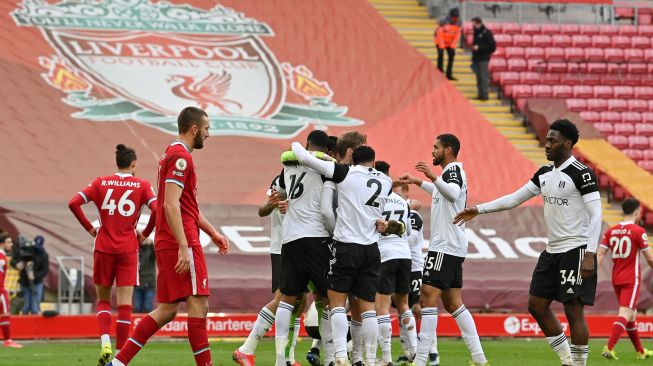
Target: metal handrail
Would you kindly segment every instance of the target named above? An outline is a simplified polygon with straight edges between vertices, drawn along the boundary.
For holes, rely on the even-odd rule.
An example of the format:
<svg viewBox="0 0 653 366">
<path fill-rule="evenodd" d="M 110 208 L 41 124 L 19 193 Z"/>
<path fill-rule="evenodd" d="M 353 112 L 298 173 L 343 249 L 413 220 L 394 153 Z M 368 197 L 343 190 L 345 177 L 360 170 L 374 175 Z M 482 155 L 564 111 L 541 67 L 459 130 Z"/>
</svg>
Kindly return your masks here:
<svg viewBox="0 0 653 366">
<path fill-rule="evenodd" d="M 81 256 L 58 256 L 55 258 L 59 267 L 57 306 L 57 310 L 60 314 L 62 311 L 62 301 L 65 296 L 68 304 L 68 310 L 71 311 L 75 300 L 79 299 L 79 314 L 83 314 L 84 296 L 84 258 Z M 69 267 L 64 264 L 65 261 L 70 261 L 79 262 L 79 268 L 75 268 Z M 70 274 L 70 269 L 78 270 L 77 279 L 73 278 Z M 68 290 L 64 294 L 64 278 L 68 286 Z M 79 290 L 77 290 L 78 285 L 79 285 Z M 77 291 L 80 293 L 76 294 Z"/>
</svg>

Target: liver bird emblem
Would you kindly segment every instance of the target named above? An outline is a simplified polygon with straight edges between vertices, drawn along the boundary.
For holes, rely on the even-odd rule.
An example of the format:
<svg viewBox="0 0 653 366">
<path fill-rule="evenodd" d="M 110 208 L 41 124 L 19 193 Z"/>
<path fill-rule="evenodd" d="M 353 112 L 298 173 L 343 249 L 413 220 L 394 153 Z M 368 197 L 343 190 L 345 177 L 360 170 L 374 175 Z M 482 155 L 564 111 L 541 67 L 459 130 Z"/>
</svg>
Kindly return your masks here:
<svg viewBox="0 0 653 366">
<path fill-rule="evenodd" d="M 242 108 L 242 104 L 236 101 L 226 98 L 226 95 L 231 85 L 232 76 L 224 70 L 220 73 L 210 72 L 206 77 L 197 77 L 185 75 L 172 75 L 165 81 L 178 83 L 172 88 L 172 92 L 178 97 L 195 101 L 201 109 L 206 109 L 211 105 L 228 114 L 238 113 Z"/>
</svg>

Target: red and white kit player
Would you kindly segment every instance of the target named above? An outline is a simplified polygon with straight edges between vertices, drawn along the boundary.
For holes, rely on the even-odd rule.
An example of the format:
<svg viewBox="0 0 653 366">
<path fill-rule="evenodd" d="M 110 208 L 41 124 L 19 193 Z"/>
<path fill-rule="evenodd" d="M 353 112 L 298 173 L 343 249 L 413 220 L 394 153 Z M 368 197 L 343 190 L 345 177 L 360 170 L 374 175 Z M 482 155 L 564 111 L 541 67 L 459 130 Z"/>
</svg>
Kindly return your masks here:
<svg viewBox="0 0 653 366">
<path fill-rule="evenodd" d="M 623 201 L 622 206 L 624 221 L 608 229 L 605 233 L 598 252 L 598 259 L 599 265 L 607 253 L 611 253 L 613 264 L 612 282 L 619 304 L 619 311 L 617 319 L 613 324 L 613 328 L 608 343 L 603 350 L 602 355 L 609 359 L 617 359 L 614 347 L 623 333 L 627 332 L 637 352 L 637 358 L 642 359 L 653 356 L 653 352 L 643 348 L 640 341 L 636 320 L 637 304 L 639 297 L 641 280 L 640 259 L 640 253 L 643 254 L 649 266 L 653 267 L 653 254 L 649 249 L 646 232 L 643 228 L 634 223 L 641 217 L 640 202 L 634 198 L 629 198 Z"/>
<path fill-rule="evenodd" d="M 212 366 L 212 362 L 206 327 L 206 318 L 208 311 L 208 296 L 210 292 L 206 263 L 199 237 L 199 229 L 207 233 L 218 247 L 220 254 L 225 254 L 229 246 L 227 241 L 206 219 L 199 210 L 196 198 L 197 192 L 197 180 L 194 163 L 191 154 L 194 149 L 202 149 L 205 140 L 209 135 L 209 125 L 208 115 L 203 110 L 193 107 L 186 107 L 178 116 L 179 138 L 167 148 L 160 161 L 159 168 L 158 189 L 160 202 L 157 212 L 157 228 L 155 240 L 156 259 L 158 271 L 157 282 L 157 297 L 159 304 L 157 308 L 140 321 L 125 346 L 108 365 L 117 366 L 127 365 L 150 338 L 163 326 L 173 320 L 177 313 L 180 302 L 185 301 L 188 309 L 188 335 L 189 341 L 197 366 Z"/>
<path fill-rule="evenodd" d="M 7 233 L 0 233 L 0 327 L 2 331 L 4 341 L 2 346 L 13 348 L 22 348 L 22 346 L 11 339 L 10 328 L 10 320 L 9 295 L 4 286 L 9 261 L 7 255 L 11 251 L 13 244 L 12 238 Z"/>
<path fill-rule="evenodd" d="M 82 226 L 94 237 L 93 270 L 93 278 L 98 298 L 97 309 L 97 317 L 101 340 L 101 353 L 97 366 L 102 366 L 110 360 L 112 353 L 110 337 L 110 329 L 112 320 L 110 303 L 112 287 L 115 281 L 117 289 L 118 317 L 116 328 L 116 349 L 120 350 L 127 341 L 131 325 L 131 319 L 133 287 L 139 285 L 138 272 L 138 258 L 139 242 L 150 235 L 154 227 L 156 216 L 152 214 L 149 222 L 142 234 L 136 232 L 136 226 L 143 207 L 148 206 L 152 212 L 156 212 L 156 195 L 150 183 L 135 176 L 137 158 L 134 150 L 120 143 L 116 148 L 116 163 L 119 171 L 111 176 L 98 177 L 70 200 L 69 207 Z M 94 228 L 81 209 L 82 204 L 94 202 L 99 212 L 100 228 Z"/>
</svg>

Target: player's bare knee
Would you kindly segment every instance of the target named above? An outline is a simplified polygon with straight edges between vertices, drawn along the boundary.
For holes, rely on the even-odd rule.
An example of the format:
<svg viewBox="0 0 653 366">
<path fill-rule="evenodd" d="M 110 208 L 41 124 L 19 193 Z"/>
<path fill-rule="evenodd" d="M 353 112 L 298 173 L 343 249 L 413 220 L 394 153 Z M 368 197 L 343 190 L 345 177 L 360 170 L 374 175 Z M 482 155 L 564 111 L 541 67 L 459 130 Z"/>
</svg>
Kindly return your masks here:
<svg viewBox="0 0 653 366">
<path fill-rule="evenodd" d="M 536 319 L 544 315 L 548 308 L 547 306 L 531 299 L 529 299 L 528 306 L 528 312 Z"/>
</svg>

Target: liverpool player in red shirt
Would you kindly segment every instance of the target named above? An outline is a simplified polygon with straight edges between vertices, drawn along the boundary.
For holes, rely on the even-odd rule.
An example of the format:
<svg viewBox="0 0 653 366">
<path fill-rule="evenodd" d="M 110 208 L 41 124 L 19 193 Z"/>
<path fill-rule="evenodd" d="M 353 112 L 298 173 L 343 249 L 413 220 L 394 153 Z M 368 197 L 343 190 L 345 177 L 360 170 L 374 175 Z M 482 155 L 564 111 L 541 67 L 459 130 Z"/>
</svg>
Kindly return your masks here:
<svg viewBox="0 0 653 366">
<path fill-rule="evenodd" d="M 120 350 L 127 340 L 131 324 L 133 286 L 139 286 L 138 271 L 138 260 L 139 240 L 150 235 L 155 223 L 155 215 L 151 215 L 150 221 L 142 235 L 138 235 L 135 229 L 143 206 L 148 206 L 153 213 L 156 209 L 156 196 L 150 183 L 135 176 L 137 158 L 134 150 L 120 143 L 116 148 L 116 163 L 119 171 L 113 175 L 97 178 L 70 200 L 69 207 L 82 226 L 94 238 L 94 249 L 93 278 L 98 298 L 97 315 L 102 347 L 98 366 L 108 363 L 112 353 L 110 337 L 110 329 L 112 320 L 110 302 L 112 286 L 115 282 L 117 289 L 118 317 L 116 328 L 116 349 Z M 82 211 L 81 206 L 92 201 L 99 210 L 100 228 L 93 227 Z"/>
<path fill-rule="evenodd" d="M 186 301 L 188 310 L 188 333 L 189 341 L 197 366 L 212 366 L 211 356 L 206 328 L 209 289 L 206 263 L 199 239 L 199 229 L 207 233 L 218 247 L 220 254 L 225 254 L 229 247 L 228 241 L 209 223 L 199 210 L 196 198 L 197 190 L 196 186 L 197 180 L 194 164 L 191 153 L 194 149 L 201 149 L 209 135 L 209 121 L 206 112 L 194 107 L 187 107 L 181 111 L 178 117 L 179 138 L 167 148 L 159 163 L 158 193 L 160 201 L 157 212 L 157 228 L 155 240 L 156 259 L 158 268 L 157 289 L 158 307 L 140 321 L 126 345 L 108 365 L 117 366 L 127 365 L 148 340 L 153 335 L 163 326 L 174 319 L 179 307 L 179 302 Z"/>
<path fill-rule="evenodd" d="M 653 267 L 653 254 L 648 248 L 646 230 L 634 223 L 639 220 L 641 211 L 639 201 L 634 198 L 629 198 L 623 201 L 622 206 L 624 221 L 608 229 L 605 233 L 598 252 L 598 263 L 600 264 L 607 252 L 611 252 L 613 263 L 612 281 L 619 305 L 618 317 L 614 323 L 608 345 L 604 347 L 602 355 L 609 359 L 618 359 L 613 348 L 625 330 L 627 332 L 637 352 L 637 359 L 643 359 L 653 356 L 653 352 L 643 348 L 640 341 L 636 320 L 637 304 L 640 290 L 641 276 L 639 259 L 641 251 L 649 266 Z"/>
<path fill-rule="evenodd" d="M 0 235 L 0 327 L 2 331 L 4 342 L 2 346 L 12 348 L 22 348 L 22 345 L 12 341 L 10 331 L 10 324 L 9 295 L 4 286 L 6 276 L 8 268 L 8 262 L 7 253 L 10 253 L 13 245 L 12 237 L 2 232 Z"/>
</svg>

